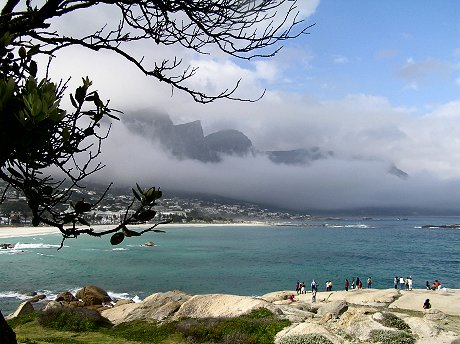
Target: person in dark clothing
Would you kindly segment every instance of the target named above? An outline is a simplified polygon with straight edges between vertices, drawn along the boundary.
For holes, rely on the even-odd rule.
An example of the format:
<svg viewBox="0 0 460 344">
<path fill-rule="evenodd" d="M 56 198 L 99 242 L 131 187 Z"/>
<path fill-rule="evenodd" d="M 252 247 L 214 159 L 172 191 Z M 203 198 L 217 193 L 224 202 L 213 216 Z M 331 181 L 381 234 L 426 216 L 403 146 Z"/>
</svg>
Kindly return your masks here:
<svg viewBox="0 0 460 344">
<path fill-rule="evenodd" d="M 426 299 L 423 305 L 423 309 L 430 309 L 431 307 L 430 300 L 428 299 Z"/>
</svg>

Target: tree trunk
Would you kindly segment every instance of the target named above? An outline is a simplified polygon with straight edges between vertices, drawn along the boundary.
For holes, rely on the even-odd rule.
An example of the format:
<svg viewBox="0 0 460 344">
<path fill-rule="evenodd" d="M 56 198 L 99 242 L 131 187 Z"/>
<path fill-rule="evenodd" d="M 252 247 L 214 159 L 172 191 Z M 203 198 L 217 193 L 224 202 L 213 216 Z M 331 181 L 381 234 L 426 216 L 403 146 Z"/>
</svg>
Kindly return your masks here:
<svg viewBox="0 0 460 344">
<path fill-rule="evenodd" d="M 0 310 L 0 344 L 17 344 L 16 335 L 12 329 L 8 324 L 4 318 Z"/>
</svg>

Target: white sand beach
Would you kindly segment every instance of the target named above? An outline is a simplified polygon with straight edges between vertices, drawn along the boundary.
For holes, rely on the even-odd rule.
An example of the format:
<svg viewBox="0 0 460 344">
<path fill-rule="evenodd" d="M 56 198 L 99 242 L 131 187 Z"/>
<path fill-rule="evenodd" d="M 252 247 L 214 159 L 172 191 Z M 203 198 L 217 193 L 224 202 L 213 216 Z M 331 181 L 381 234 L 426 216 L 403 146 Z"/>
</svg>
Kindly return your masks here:
<svg viewBox="0 0 460 344">
<path fill-rule="evenodd" d="M 3 227 L 0 227 L 0 239 L 7 238 L 24 237 L 40 235 L 55 234 L 60 233 L 58 229 L 53 227 L 12 227 L 7 226 Z"/>
<path fill-rule="evenodd" d="M 19 227 L 13 226 L 0 226 L 0 239 L 7 238 L 25 237 L 41 235 L 56 234 L 60 233 L 59 229 L 54 227 L 44 226 L 35 227 L 31 226 L 23 226 Z M 266 223 L 253 221 L 255 222 L 224 223 L 211 224 L 205 223 L 190 223 L 178 224 L 178 223 L 162 225 L 158 226 L 157 229 L 166 230 L 169 228 L 200 227 L 212 227 L 235 226 L 251 226 L 270 225 Z M 115 225 L 96 225 L 92 227 L 96 231 L 100 231 L 115 227 Z M 132 228 L 148 228 L 153 224 L 141 224 L 139 225 L 133 225 Z"/>
</svg>

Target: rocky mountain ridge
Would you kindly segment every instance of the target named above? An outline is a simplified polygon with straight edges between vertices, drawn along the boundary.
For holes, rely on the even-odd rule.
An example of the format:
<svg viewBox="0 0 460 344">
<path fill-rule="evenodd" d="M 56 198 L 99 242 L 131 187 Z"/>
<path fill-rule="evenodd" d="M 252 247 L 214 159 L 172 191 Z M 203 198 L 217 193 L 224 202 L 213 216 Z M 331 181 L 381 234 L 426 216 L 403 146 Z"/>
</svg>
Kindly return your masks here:
<svg viewBox="0 0 460 344">
<path fill-rule="evenodd" d="M 205 135 L 200 120 L 196 120 L 191 122 L 180 124 L 174 124 L 169 115 L 152 115 L 150 116 L 128 117 L 124 119 L 124 122 L 129 129 L 135 133 L 144 137 L 157 141 L 176 158 L 181 159 L 189 159 L 198 160 L 204 162 L 220 162 L 223 156 L 227 155 L 245 157 L 243 156 L 260 154 L 265 155 L 275 164 L 285 164 L 304 165 L 309 163 L 314 160 L 325 159 L 334 155 L 332 151 L 322 151 L 319 147 L 301 148 L 290 150 L 280 150 L 268 151 L 258 150 L 247 136 L 239 130 L 233 129 L 220 130 L 211 134 Z"/>
<path fill-rule="evenodd" d="M 330 150 L 324 150 L 317 146 L 309 147 L 301 147 L 290 150 L 261 150 L 254 146 L 250 138 L 240 131 L 235 129 L 225 129 L 205 135 L 200 120 L 179 124 L 174 124 L 169 115 L 163 114 L 138 114 L 134 116 L 128 116 L 123 119 L 128 129 L 135 133 L 158 143 L 167 151 L 179 160 L 188 159 L 196 160 L 207 163 L 219 163 L 224 156 L 236 156 L 240 157 L 260 155 L 264 155 L 275 164 L 295 165 L 299 166 L 308 165 L 318 160 L 330 159 L 335 157 L 335 153 Z M 407 173 L 398 168 L 391 163 L 386 172 L 404 180 L 408 177 Z"/>
</svg>

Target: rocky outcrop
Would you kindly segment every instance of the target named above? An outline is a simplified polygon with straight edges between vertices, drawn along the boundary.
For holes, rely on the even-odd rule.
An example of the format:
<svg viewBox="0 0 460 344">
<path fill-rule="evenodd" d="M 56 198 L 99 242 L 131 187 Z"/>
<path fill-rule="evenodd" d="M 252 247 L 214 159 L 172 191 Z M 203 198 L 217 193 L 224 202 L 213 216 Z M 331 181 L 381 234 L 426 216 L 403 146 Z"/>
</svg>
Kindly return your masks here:
<svg viewBox="0 0 460 344">
<path fill-rule="evenodd" d="M 7 317 L 9 319 L 33 313 L 35 311 L 33 306 L 31 302 L 27 301 L 23 301 L 18 307 L 15 312 Z"/>
<path fill-rule="evenodd" d="M 101 305 L 111 302 L 112 300 L 106 291 L 96 286 L 87 286 L 77 291 L 76 297 L 83 301 L 85 306 Z"/>
<path fill-rule="evenodd" d="M 279 343 L 280 339 L 286 337 L 296 336 L 310 334 L 319 334 L 323 336 L 329 340 L 333 343 L 341 343 L 344 341 L 339 337 L 330 332 L 326 327 L 320 324 L 312 322 L 304 322 L 302 323 L 294 324 L 289 327 L 284 329 L 277 334 L 275 338 L 275 343 Z"/>
<path fill-rule="evenodd" d="M 64 308 L 65 306 L 62 302 L 56 301 L 49 301 L 45 307 L 44 307 L 43 311 L 59 310 Z"/>
<path fill-rule="evenodd" d="M 254 309 L 263 308 L 273 309 L 273 305 L 267 301 L 247 296 L 243 296 L 220 294 L 209 294 L 205 295 L 196 295 L 192 297 L 180 307 L 173 317 L 174 319 L 191 318 L 225 317 L 236 317 L 248 313 Z"/>
<path fill-rule="evenodd" d="M 421 311 L 425 299 L 429 299 L 432 306 L 431 313 L 435 309 L 439 310 L 447 314 L 458 316 L 460 316 L 460 307 L 453 305 L 458 305 L 460 301 L 460 295 L 457 291 L 449 290 L 429 291 L 420 289 L 416 290 L 415 289 L 411 291 L 401 291 L 399 298 L 389 305 L 389 308 L 396 309 L 405 309 L 417 311 Z"/>
<path fill-rule="evenodd" d="M 382 330 L 386 328 L 384 326 L 374 319 L 373 315 L 378 313 L 378 309 L 355 307 L 351 307 L 341 316 L 338 324 L 340 328 L 343 328 L 348 335 L 358 339 L 363 342 L 369 340 L 370 335 L 371 331 L 376 330 Z"/>
<path fill-rule="evenodd" d="M 319 316 L 323 316 L 327 314 L 331 314 L 333 318 L 339 318 L 343 313 L 347 311 L 348 307 L 348 303 L 346 301 L 340 300 L 342 301 L 334 301 L 329 303 L 325 303 L 323 306 L 318 309 L 317 313 Z"/>
<path fill-rule="evenodd" d="M 3 243 L 1 244 L 0 245 L 0 249 L 10 249 L 14 248 L 14 245 L 9 243 Z"/>
<path fill-rule="evenodd" d="M 36 295 L 27 300 L 28 301 L 32 303 L 33 303 L 46 299 L 46 295 L 42 294 L 38 294 L 40 295 Z"/>
<path fill-rule="evenodd" d="M 269 159 L 273 162 L 277 164 L 296 165 L 303 165 L 308 164 L 316 160 L 326 159 L 333 156 L 333 152 L 323 152 L 317 147 L 313 147 L 309 149 L 299 149 L 283 151 L 267 151 L 266 153 Z"/>
<path fill-rule="evenodd" d="M 229 155 L 244 156 L 252 151 L 252 143 L 250 139 L 245 135 L 241 132 L 237 130 L 229 129 L 231 130 L 223 130 L 207 135 L 204 139 L 205 144 L 211 155 L 211 158 L 216 161 L 220 160 L 220 156 L 224 154 Z"/>
<path fill-rule="evenodd" d="M 183 303 L 189 300 L 192 296 L 180 291 L 171 291 L 163 293 L 156 293 L 149 296 L 141 303 L 135 303 L 123 304 L 107 310 L 102 311 L 101 314 L 115 324 L 118 324 L 122 322 L 136 320 L 150 320 L 163 321 L 173 316 Z"/>
<path fill-rule="evenodd" d="M 250 139 L 240 131 L 232 129 L 218 131 L 205 136 L 203 130 L 200 120 L 175 125 L 168 115 L 156 114 L 150 114 L 145 116 L 139 115 L 135 117 L 125 117 L 124 122 L 131 131 L 158 142 L 175 157 L 179 159 L 191 159 L 203 162 L 217 162 L 221 161 L 222 155 L 232 155 L 243 156 L 252 152 L 252 143 Z"/>
<path fill-rule="evenodd" d="M 460 298 L 460 291 L 448 294 L 437 294 L 433 292 L 414 291 L 414 293 L 389 289 L 385 290 L 368 290 L 361 290 L 330 292 L 318 292 L 317 302 L 312 303 L 310 293 L 295 296 L 296 301 L 292 302 L 286 299 L 293 292 L 284 291 L 267 294 L 259 298 L 246 296 L 219 294 L 191 295 L 177 290 L 152 294 L 139 303 L 125 303 L 130 301 L 119 302 L 112 308 L 100 311 L 102 316 L 109 319 L 114 325 L 134 320 L 177 321 L 193 318 L 223 318 L 236 317 L 249 313 L 254 309 L 263 308 L 269 309 L 280 318 L 290 320 L 292 324 L 277 334 L 275 344 L 287 337 L 298 336 L 309 336 L 324 338 L 333 343 L 367 343 L 374 342 L 377 334 L 384 337 L 399 336 L 421 343 L 453 343 L 460 340 L 459 333 L 453 332 L 460 327 L 460 320 L 455 316 Z M 428 292 L 431 301 L 449 300 L 450 304 L 438 304 L 443 311 L 433 309 L 422 311 L 419 301 L 427 298 Z M 64 301 L 50 301 L 44 310 L 68 308 L 74 301 L 69 303 Z M 92 288 L 86 286 L 84 295 L 87 295 Z M 412 305 L 408 300 L 414 297 Z M 410 310 L 418 306 L 418 311 Z"/>
<path fill-rule="evenodd" d="M 78 301 L 78 300 L 73 294 L 68 291 L 66 292 L 65 292 L 58 294 L 56 298 L 55 297 L 55 301 L 60 301 L 69 303 L 74 301 Z"/>
</svg>

